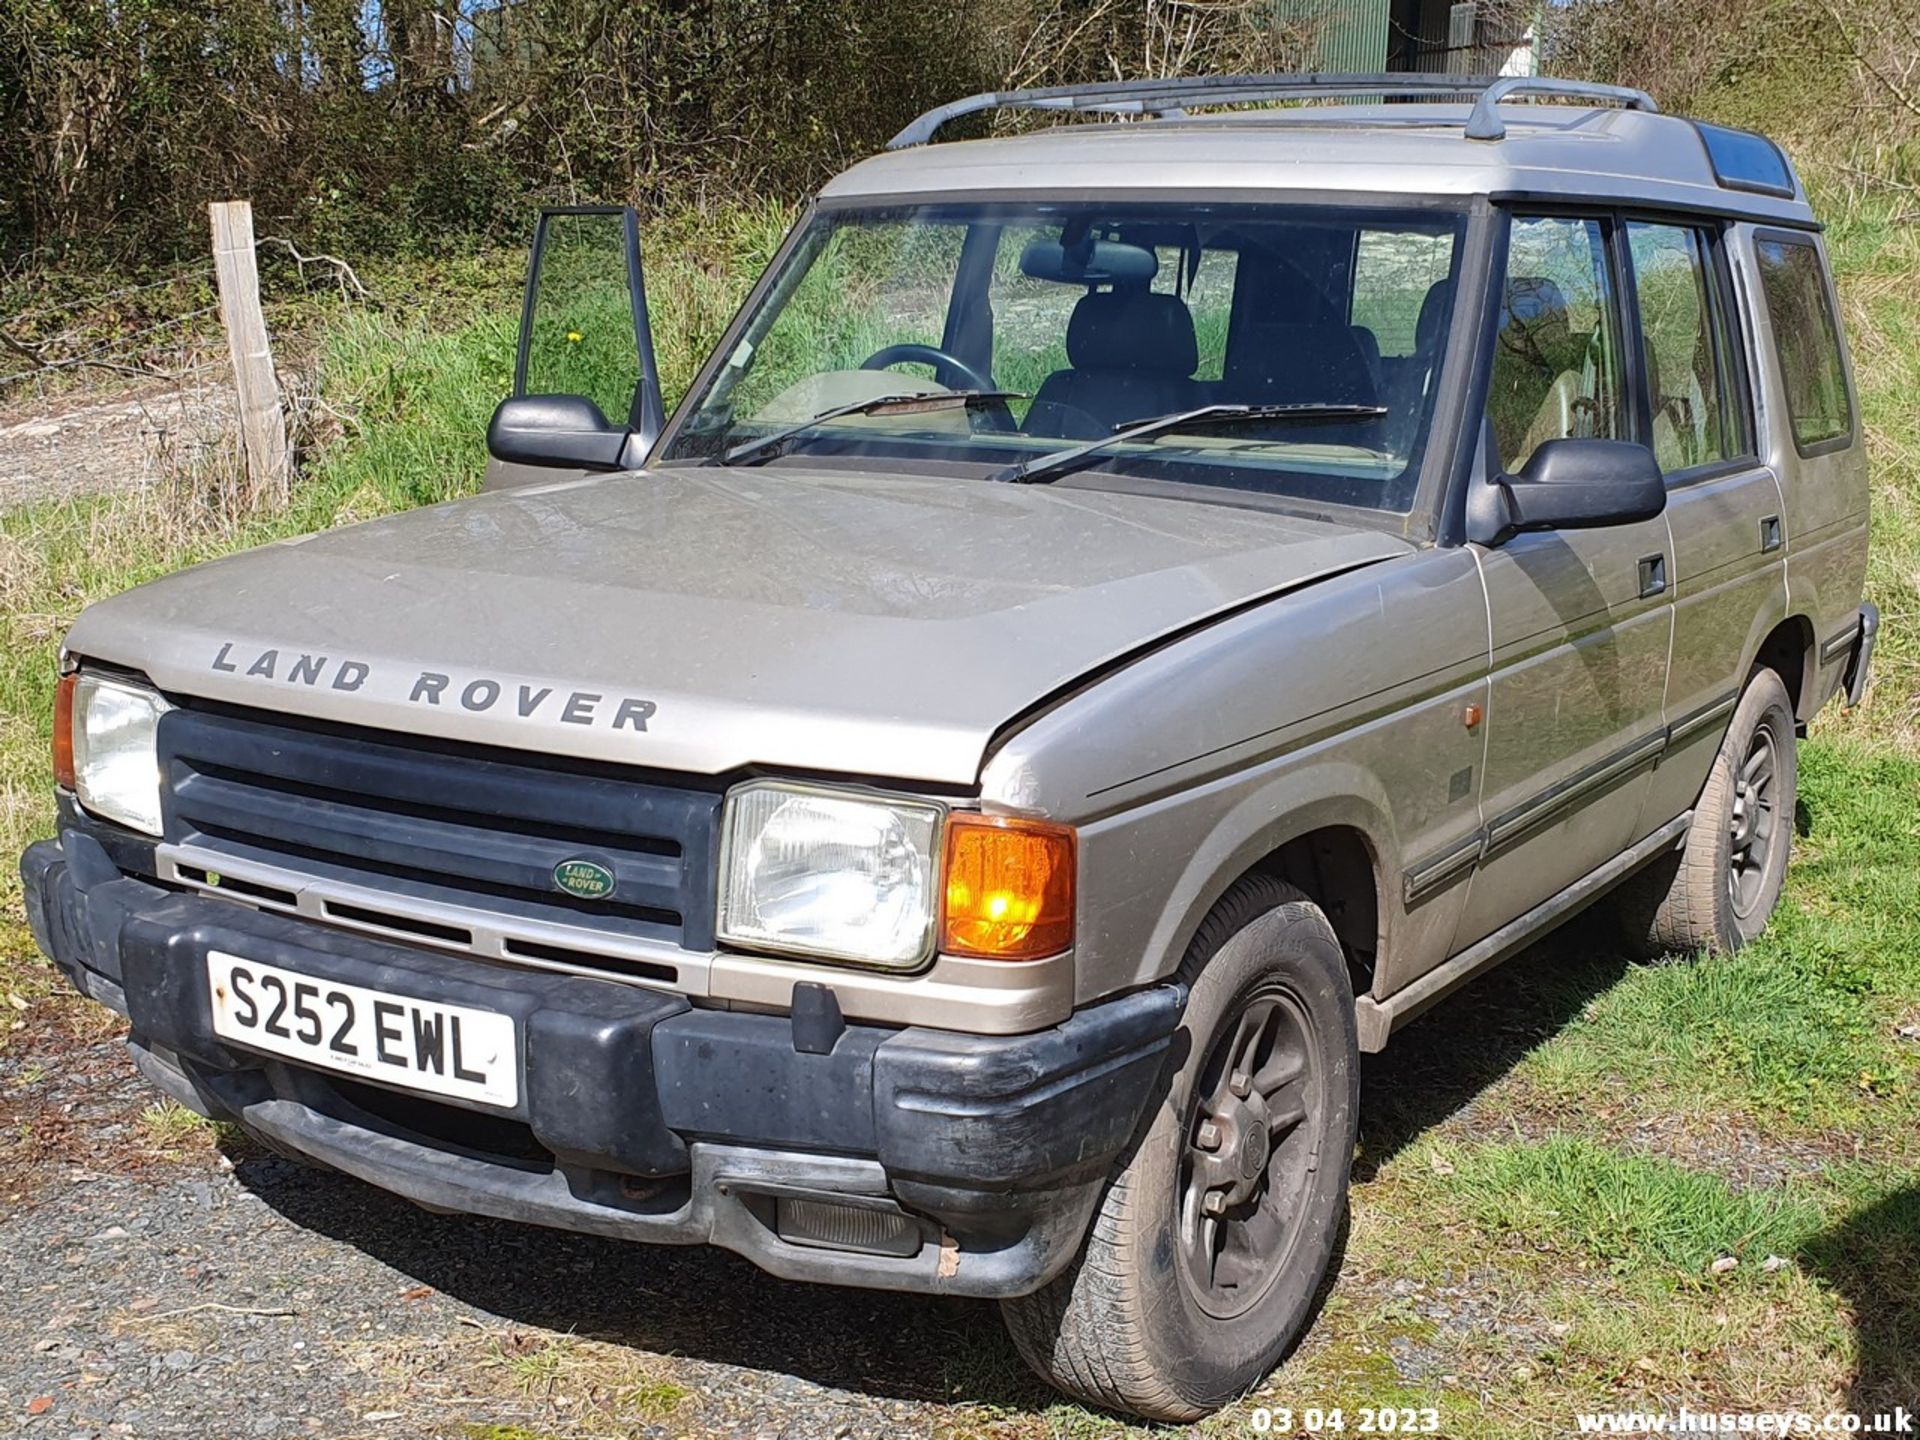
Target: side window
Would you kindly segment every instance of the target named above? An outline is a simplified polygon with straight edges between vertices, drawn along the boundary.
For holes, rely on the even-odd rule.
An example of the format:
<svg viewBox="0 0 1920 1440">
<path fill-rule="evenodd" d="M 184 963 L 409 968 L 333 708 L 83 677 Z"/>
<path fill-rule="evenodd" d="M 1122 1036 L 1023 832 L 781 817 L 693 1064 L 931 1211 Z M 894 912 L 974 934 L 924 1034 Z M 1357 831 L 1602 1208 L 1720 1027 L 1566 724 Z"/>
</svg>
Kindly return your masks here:
<svg viewBox="0 0 1920 1440">
<path fill-rule="evenodd" d="M 1361 230 L 1357 238 L 1349 324 L 1371 331 L 1382 359 L 1401 360 L 1413 357 L 1436 338 L 1444 313 L 1454 248 L 1452 233 L 1411 230 Z"/>
<path fill-rule="evenodd" d="M 1838 338 L 1838 329 L 1818 249 L 1809 241 L 1769 235 L 1755 242 L 1761 281 L 1768 309 L 1794 437 L 1802 451 L 1851 434 L 1853 421 Z"/>
<path fill-rule="evenodd" d="M 1728 350 L 1715 299 L 1707 238 L 1697 229 L 1635 221 L 1627 226 L 1640 317 L 1651 420 L 1651 445 L 1663 471 L 1670 473 L 1730 458 L 1740 452 L 1737 424 L 1722 382 Z"/>
<path fill-rule="evenodd" d="M 1238 252 L 1221 248 L 1202 248 L 1196 253 L 1168 245 L 1156 247 L 1160 268 L 1150 288 L 1184 298 L 1194 322 L 1199 362 L 1193 378 L 1207 382 L 1222 379 L 1237 269 Z"/>
<path fill-rule="evenodd" d="M 991 373 L 998 386 L 1032 396 L 1051 373 L 1071 368 L 1064 341 L 1073 310 L 1087 289 L 1023 273 L 1019 262 L 1028 245 L 1036 241 L 1059 239 L 1059 224 L 1010 223 L 1001 232 L 988 291 L 993 333 Z M 1025 417 L 1026 402 L 1016 402 L 1012 408 L 1017 417 Z"/>
<path fill-rule="evenodd" d="M 557 211 L 543 217 L 539 235 L 531 321 L 523 338 L 521 381 L 515 393 L 530 395 L 578 394 L 593 400 L 607 420 L 621 427 L 628 422 L 641 369 L 628 271 L 626 216 L 618 210 L 599 211 Z"/>
<path fill-rule="evenodd" d="M 1620 344 L 1605 225 L 1592 219 L 1516 216 L 1511 224 L 1507 275 L 1502 293 L 1487 409 L 1502 463 L 1509 473 L 1517 472 L 1543 442 L 1564 437 L 1621 438 L 1625 432 Z"/>
</svg>

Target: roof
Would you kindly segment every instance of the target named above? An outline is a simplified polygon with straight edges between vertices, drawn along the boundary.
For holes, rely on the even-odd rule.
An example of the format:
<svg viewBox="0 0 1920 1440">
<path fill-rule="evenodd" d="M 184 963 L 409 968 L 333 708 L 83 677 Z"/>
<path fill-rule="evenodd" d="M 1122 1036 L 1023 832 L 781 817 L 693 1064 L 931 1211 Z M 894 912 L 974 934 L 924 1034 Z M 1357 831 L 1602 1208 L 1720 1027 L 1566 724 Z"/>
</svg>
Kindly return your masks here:
<svg viewBox="0 0 1920 1440">
<path fill-rule="evenodd" d="M 1068 123 L 1018 136 L 897 148 L 857 164 L 825 187 L 821 198 L 835 201 L 861 197 L 928 198 L 958 194 L 1050 195 L 1199 193 L 1248 199 L 1264 192 L 1428 196 L 1523 195 L 1710 210 L 1803 226 L 1816 223 L 1796 175 L 1791 199 L 1729 187 L 1718 180 L 1699 127 L 1685 118 L 1607 106 L 1514 103 L 1496 107 L 1506 129 L 1500 140 L 1468 139 L 1465 131 L 1472 105 L 1401 103 L 1317 106 L 1193 115 L 1173 119 Z"/>
</svg>

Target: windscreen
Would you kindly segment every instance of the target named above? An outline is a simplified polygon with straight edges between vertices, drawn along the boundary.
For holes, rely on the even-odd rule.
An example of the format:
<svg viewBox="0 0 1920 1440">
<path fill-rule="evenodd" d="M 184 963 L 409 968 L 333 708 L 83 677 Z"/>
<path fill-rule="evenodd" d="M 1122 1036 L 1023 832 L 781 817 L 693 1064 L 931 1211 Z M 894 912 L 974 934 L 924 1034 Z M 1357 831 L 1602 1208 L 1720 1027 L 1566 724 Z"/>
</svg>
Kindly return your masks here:
<svg viewBox="0 0 1920 1440">
<path fill-rule="evenodd" d="M 1218 405 L 1254 412 L 1206 419 L 1104 448 L 1075 470 L 1074 484 L 1101 484 L 1101 476 L 1244 490 L 1403 513 L 1410 505 L 1432 415 L 1455 292 L 1463 221 L 1460 214 L 1306 206 L 1083 203 L 831 208 L 815 214 L 671 437 L 665 461 L 715 460 L 758 438 L 799 427 L 765 463 L 891 460 L 977 463 L 987 473 L 1158 418 Z M 857 412 L 864 402 L 971 392 L 969 403 Z"/>
</svg>

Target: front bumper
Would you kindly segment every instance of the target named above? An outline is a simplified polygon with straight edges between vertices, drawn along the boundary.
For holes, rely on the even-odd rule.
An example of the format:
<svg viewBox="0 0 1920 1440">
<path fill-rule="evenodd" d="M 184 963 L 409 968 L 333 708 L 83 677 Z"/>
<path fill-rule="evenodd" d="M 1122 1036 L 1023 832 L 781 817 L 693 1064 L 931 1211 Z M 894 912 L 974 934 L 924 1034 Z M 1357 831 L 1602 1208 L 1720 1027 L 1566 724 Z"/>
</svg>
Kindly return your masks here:
<svg viewBox="0 0 1920 1440">
<path fill-rule="evenodd" d="M 797 987 L 793 1016 L 697 1009 L 682 995 L 613 982 L 513 968 L 397 945 L 219 899 L 172 891 L 125 871 L 125 848 L 72 826 L 22 857 L 28 919 L 41 946 L 79 990 L 129 1018 L 136 1062 L 160 1088 L 206 1115 L 243 1122 L 277 1143 L 426 1206 L 657 1243 L 716 1243 L 785 1278 L 984 1297 L 1024 1295 L 1060 1273 L 1080 1244 L 1107 1171 L 1151 1099 L 1185 996 L 1165 985 L 1089 1008 L 1047 1031 L 1007 1038 L 845 1024 L 826 985 Z M 520 1036 L 521 1098 L 510 1112 L 419 1094 L 284 1061 L 214 1036 L 205 964 L 212 948 L 332 981 L 512 1014 Z"/>
</svg>

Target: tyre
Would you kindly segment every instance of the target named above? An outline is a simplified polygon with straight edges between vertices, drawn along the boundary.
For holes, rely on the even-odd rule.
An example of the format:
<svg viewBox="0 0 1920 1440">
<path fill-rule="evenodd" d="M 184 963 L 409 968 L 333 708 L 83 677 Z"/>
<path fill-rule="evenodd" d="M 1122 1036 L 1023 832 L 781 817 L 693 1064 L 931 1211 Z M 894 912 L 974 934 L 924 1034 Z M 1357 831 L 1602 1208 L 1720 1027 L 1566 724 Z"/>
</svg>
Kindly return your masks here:
<svg viewBox="0 0 1920 1440">
<path fill-rule="evenodd" d="M 1617 892 L 1616 910 L 1629 948 L 1646 959 L 1669 953 L 1736 951 L 1762 931 L 1782 892 L 1792 838 L 1797 790 L 1796 722 L 1786 686 L 1773 670 L 1756 669 L 1738 703 L 1699 800 L 1683 848 L 1643 870 Z"/>
<path fill-rule="evenodd" d="M 1015 1347 L 1040 1376 L 1084 1402 L 1157 1420 L 1191 1421 L 1233 1400 L 1268 1375 L 1306 1326 L 1342 1233 L 1358 1116 L 1358 1055 L 1351 987 L 1342 950 L 1322 911 L 1296 889 L 1270 876 L 1237 881 L 1203 923 L 1180 970 L 1191 994 L 1152 1108 L 1109 1182 L 1080 1255 L 1063 1275 L 1038 1292 L 1001 1306 Z"/>
</svg>

